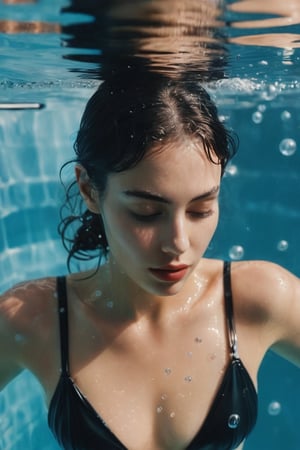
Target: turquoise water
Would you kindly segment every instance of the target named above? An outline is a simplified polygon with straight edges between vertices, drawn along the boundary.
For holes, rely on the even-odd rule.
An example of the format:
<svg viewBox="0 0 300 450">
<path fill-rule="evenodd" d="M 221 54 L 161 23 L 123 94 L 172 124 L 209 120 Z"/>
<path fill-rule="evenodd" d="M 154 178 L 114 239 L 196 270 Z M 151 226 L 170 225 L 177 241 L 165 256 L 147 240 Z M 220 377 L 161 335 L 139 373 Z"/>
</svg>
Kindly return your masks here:
<svg viewBox="0 0 300 450">
<path fill-rule="evenodd" d="M 65 58 L 66 54 L 94 55 L 95 49 L 64 48 L 68 38 L 64 30 L 57 31 L 57 24 L 67 27 L 75 20 L 73 13 L 61 14 L 61 9 L 68 2 L 45 0 L 33 4 L 13 5 L 0 1 L 0 97 L 0 102 L 38 102 L 46 106 L 40 110 L 0 110 L 0 292 L 21 280 L 66 272 L 65 254 L 57 234 L 58 210 L 64 195 L 57 176 L 60 166 L 72 156 L 72 144 L 85 103 L 98 84 L 93 72 L 97 64 L 73 58 Z M 227 43 L 228 57 L 225 80 L 206 82 L 207 88 L 219 106 L 220 114 L 229 126 L 236 131 L 240 139 L 240 149 L 225 175 L 221 198 L 221 220 L 215 237 L 208 251 L 208 256 L 236 259 L 247 258 L 267 259 L 280 263 L 299 276 L 299 241 L 300 217 L 299 198 L 300 176 L 300 114 L 299 49 L 233 44 Z M 300 448 L 299 370 L 271 353 L 266 356 L 259 374 L 260 397 L 258 425 L 245 446 L 246 450 L 296 450 Z M 56 450 L 57 446 L 48 430 L 46 411 L 41 390 L 37 382 L 29 372 L 24 372 L 0 394 L 0 450 Z M 52 26 L 51 33 L 8 32 L 8 22 L 13 22 L 15 27 L 27 21 L 42 22 Z M 231 38 L 255 35 L 257 30 L 232 28 L 224 31 Z M 299 24 L 271 30 L 276 33 L 299 32 Z M 247 16 L 227 11 L 227 19 L 239 21 Z M 86 23 L 92 19 L 86 14 L 76 15 L 76 23 Z M 259 29 L 260 35 L 266 33 L 266 29 Z"/>
</svg>

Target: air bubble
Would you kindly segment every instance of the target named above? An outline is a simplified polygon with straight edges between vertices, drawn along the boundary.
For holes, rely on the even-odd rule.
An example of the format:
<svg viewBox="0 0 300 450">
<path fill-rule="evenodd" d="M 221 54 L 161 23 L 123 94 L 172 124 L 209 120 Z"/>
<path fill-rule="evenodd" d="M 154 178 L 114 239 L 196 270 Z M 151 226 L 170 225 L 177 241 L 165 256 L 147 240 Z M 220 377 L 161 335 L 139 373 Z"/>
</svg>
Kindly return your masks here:
<svg viewBox="0 0 300 450">
<path fill-rule="evenodd" d="M 230 164 L 230 165 L 226 167 L 226 174 L 228 174 L 232 176 L 234 176 L 238 174 L 238 169 L 236 165 L 232 164 Z"/>
<path fill-rule="evenodd" d="M 171 412 L 170 414 L 170 418 L 174 418 L 175 416 L 175 412 Z"/>
<path fill-rule="evenodd" d="M 96 298 L 97 297 L 101 297 L 102 293 L 102 291 L 100 290 L 96 290 L 95 293 Z"/>
<path fill-rule="evenodd" d="M 289 246 L 289 245 L 288 241 L 284 240 L 280 240 L 277 245 L 277 250 L 283 252 L 287 250 Z"/>
<path fill-rule="evenodd" d="M 164 371 L 166 375 L 170 375 L 172 371 L 170 368 L 165 368 L 165 370 Z"/>
<path fill-rule="evenodd" d="M 228 427 L 232 429 L 236 429 L 238 426 L 240 422 L 240 416 L 237 414 L 231 414 L 228 419 Z"/>
<path fill-rule="evenodd" d="M 162 406 L 158 406 L 156 410 L 159 415 L 163 410 L 163 407 Z"/>
<path fill-rule="evenodd" d="M 263 114 L 259 111 L 257 111 L 252 114 L 252 121 L 256 124 L 260 124 L 263 120 Z"/>
<path fill-rule="evenodd" d="M 268 407 L 268 414 L 272 416 L 276 416 L 280 414 L 282 408 L 280 403 L 278 401 L 274 401 L 270 403 Z"/>
<path fill-rule="evenodd" d="M 257 110 L 258 108 L 258 111 L 262 113 L 266 111 L 266 105 L 262 104 L 259 104 Z"/>
<path fill-rule="evenodd" d="M 288 111 L 286 110 L 282 112 L 280 117 L 282 118 L 280 119 L 284 122 L 285 122 L 291 119 L 291 113 Z"/>
<path fill-rule="evenodd" d="M 281 141 L 279 145 L 279 149 L 282 155 L 287 156 L 291 156 L 295 153 L 297 149 L 297 145 L 294 139 L 288 138 L 286 138 Z"/>
<path fill-rule="evenodd" d="M 15 338 L 14 336 L 16 342 L 20 343 L 25 341 L 25 337 L 23 335 L 19 334 L 15 334 Z"/>
<path fill-rule="evenodd" d="M 107 301 L 106 303 L 106 307 L 110 309 L 112 309 L 114 305 L 114 302 L 112 301 Z"/>
<path fill-rule="evenodd" d="M 229 257 L 233 260 L 239 260 L 243 258 L 244 254 L 244 248 L 240 245 L 235 245 L 231 247 L 229 251 Z"/>
</svg>

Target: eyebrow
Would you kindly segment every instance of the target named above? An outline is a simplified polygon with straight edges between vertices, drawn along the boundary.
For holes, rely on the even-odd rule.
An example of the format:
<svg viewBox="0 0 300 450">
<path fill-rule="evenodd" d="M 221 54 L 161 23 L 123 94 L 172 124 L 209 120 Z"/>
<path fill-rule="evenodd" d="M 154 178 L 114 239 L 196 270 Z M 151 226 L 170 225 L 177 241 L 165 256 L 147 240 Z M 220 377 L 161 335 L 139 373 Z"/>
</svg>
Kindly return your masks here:
<svg viewBox="0 0 300 450">
<path fill-rule="evenodd" d="M 155 194 L 148 191 L 138 190 L 127 190 L 122 193 L 129 197 L 133 197 L 148 200 L 154 201 L 167 204 L 173 203 L 168 199 L 159 195 L 160 194 Z M 189 203 L 197 201 L 202 200 L 203 200 L 214 197 L 218 194 L 220 187 L 218 186 L 214 186 L 213 188 L 208 191 L 201 194 L 193 198 Z"/>
</svg>

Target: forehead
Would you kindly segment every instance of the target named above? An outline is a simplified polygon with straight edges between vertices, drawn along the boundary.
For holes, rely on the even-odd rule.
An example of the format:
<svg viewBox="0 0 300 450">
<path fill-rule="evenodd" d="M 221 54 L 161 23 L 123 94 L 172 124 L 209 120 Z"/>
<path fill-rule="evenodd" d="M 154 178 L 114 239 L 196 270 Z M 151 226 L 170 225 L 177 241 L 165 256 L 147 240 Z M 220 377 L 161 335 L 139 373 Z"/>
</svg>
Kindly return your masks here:
<svg viewBox="0 0 300 450">
<path fill-rule="evenodd" d="M 221 175 L 221 165 L 210 161 L 204 150 L 199 143 L 191 140 L 181 140 L 181 141 L 155 147 L 149 150 L 144 158 L 134 167 L 122 172 L 109 175 L 108 180 L 108 187 L 121 190 L 132 189 L 139 189 L 146 190 L 171 197 L 180 192 L 193 197 L 211 189 L 215 186 L 219 186 Z"/>
</svg>

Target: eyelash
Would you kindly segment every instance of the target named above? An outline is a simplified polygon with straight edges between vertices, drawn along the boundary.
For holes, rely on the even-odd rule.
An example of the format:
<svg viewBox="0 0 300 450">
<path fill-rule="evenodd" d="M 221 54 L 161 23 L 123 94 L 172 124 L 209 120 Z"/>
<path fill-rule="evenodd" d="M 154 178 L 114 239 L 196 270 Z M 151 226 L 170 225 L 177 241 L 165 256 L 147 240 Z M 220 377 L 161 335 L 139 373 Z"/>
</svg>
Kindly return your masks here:
<svg viewBox="0 0 300 450">
<path fill-rule="evenodd" d="M 133 218 L 138 221 L 143 222 L 153 222 L 158 219 L 161 215 L 163 213 L 157 213 L 145 215 L 135 213 L 131 211 L 130 213 Z M 212 215 L 213 211 L 211 210 L 207 210 L 207 211 L 196 213 L 198 212 L 191 212 L 187 214 L 189 214 L 195 219 L 203 219 L 208 217 Z"/>
</svg>

